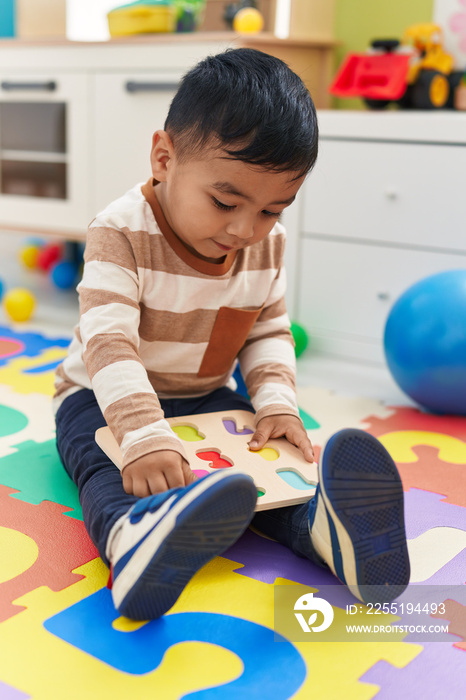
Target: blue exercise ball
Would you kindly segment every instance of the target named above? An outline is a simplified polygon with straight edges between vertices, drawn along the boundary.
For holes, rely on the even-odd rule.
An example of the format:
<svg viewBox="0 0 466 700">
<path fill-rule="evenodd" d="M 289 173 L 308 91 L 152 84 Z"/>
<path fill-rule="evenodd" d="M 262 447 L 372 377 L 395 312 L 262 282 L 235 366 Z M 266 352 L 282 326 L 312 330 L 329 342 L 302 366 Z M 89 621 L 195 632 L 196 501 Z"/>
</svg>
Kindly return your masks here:
<svg viewBox="0 0 466 700">
<path fill-rule="evenodd" d="M 466 415 L 466 269 L 458 269 L 435 274 L 419 281 L 404 292 L 391 309 L 385 326 L 384 339 L 385 357 L 392 376 L 402 390 L 422 407 L 433 413 Z"/>
</svg>

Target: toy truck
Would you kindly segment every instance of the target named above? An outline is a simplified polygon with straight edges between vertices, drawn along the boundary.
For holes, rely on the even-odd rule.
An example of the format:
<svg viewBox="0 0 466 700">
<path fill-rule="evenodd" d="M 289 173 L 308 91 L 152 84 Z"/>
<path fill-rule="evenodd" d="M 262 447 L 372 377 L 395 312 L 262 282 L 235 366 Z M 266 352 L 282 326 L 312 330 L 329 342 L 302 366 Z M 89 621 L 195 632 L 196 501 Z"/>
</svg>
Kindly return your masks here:
<svg viewBox="0 0 466 700">
<path fill-rule="evenodd" d="M 453 107 L 453 95 L 463 73 L 459 71 L 454 71 L 454 58 L 443 49 L 443 33 L 440 26 L 431 23 L 414 25 L 406 29 L 401 41 L 394 39 L 381 39 L 373 41 L 370 50 L 363 54 L 349 54 L 343 63 L 330 87 L 330 93 L 342 98 L 355 97 L 363 98 L 368 106 L 375 109 L 381 109 L 394 102 L 404 108 L 425 109 L 437 109 Z"/>
</svg>

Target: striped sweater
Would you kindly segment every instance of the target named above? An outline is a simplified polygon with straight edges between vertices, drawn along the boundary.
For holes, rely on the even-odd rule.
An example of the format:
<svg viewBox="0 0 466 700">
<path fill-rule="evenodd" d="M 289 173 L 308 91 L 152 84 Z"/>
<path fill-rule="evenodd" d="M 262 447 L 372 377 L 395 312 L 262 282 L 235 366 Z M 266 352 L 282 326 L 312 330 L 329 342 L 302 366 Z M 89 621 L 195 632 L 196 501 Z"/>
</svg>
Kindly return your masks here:
<svg viewBox="0 0 466 700">
<path fill-rule="evenodd" d="M 182 444 L 165 419 L 158 398 L 176 398 L 200 396 L 226 385 L 235 387 L 232 377 L 238 359 L 258 420 L 268 415 L 283 413 L 298 415 L 295 391 L 295 354 L 284 298 L 285 272 L 282 264 L 285 236 L 284 228 L 278 222 L 264 240 L 250 247 L 231 252 L 219 263 L 208 262 L 193 255 L 169 227 L 155 195 L 151 180 L 143 185 L 138 185 L 107 207 L 90 225 L 87 238 L 83 278 L 78 287 L 80 302 L 80 319 L 66 358 L 57 370 L 54 406 L 56 412 L 66 396 L 82 388 L 92 389 L 107 422 L 121 447 L 124 466 L 148 453 L 163 449 L 175 450 L 186 458 Z"/>
</svg>

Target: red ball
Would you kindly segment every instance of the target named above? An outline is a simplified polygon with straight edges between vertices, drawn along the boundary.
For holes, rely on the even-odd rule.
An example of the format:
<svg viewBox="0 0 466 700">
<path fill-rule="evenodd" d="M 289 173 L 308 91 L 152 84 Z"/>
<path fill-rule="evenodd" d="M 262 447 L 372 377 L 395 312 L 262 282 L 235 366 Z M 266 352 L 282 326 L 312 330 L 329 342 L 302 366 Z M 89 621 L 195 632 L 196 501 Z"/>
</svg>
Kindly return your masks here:
<svg viewBox="0 0 466 700">
<path fill-rule="evenodd" d="M 38 268 L 45 272 L 49 271 L 53 265 L 59 261 L 62 255 L 62 247 L 58 244 L 50 244 L 41 249 L 38 254 L 37 263 Z"/>
</svg>

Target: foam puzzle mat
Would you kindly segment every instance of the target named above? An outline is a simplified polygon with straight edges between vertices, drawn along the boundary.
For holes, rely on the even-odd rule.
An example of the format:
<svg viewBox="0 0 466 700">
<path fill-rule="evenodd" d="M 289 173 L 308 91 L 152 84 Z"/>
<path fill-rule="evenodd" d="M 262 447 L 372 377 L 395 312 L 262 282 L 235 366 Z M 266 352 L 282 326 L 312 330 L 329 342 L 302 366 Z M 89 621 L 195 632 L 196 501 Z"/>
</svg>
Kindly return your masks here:
<svg viewBox="0 0 466 700">
<path fill-rule="evenodd" d="M 85 530 L 76 489 L 63 471 L 55 446 L 51 401 L 54 369 L 63 357 L 70 339 L 0 327 L 0 700 L 34 700 L 144 698 L 212 700 L 260 699 L 387 700 L 421 697 L 428 699 L 463 699 L 466 677 L 466 608 L 464 596 L 446 600 L 444 611 L 433 620 L 449 622 L 448 641 L 415 643 L 407 632 L 399 642 L 340 643 L 298 642 L 274 634 L 274 588 L 281 584 L 310 586 L 313 590 L 336 581 L 327 571 L 293 555 L 288 549 L 250 530 L 222 556 L 216 558 L 196 574 L 170 612 L 161 619 L 139 624 L 117 615 L 106 585 L 108 574 Z M 317 454 L 326 438 L 341 427 L 361 427 L 379 438 L 398 464 L 405 493 L 406 519 L 413 583 L 463 587 L 466 583 L 466 418 L 428 415 L 412 408 L 387 406 L 369 399 L 343 397 L 321 389 L 306 388 L 297 393 L 302 416 Z M 341 585 L 341 601 L 347 600 Z"/>
</svg>

